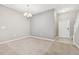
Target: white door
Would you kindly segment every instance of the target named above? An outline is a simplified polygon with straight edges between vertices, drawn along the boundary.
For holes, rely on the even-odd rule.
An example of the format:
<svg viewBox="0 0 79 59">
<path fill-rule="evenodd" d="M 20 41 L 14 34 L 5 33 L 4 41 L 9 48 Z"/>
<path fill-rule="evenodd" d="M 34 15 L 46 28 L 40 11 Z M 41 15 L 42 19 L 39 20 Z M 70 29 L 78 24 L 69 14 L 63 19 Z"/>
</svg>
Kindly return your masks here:
<svg viewBox="0 0 79 59">
<path fill-rule="evenodd" d="M 68 15 L 59 15 L 58 19 L 59 17 L 58 26 L 58 36 L 61 37 L 69 38 L 70 36 L 70 22 L 67 16 Z"/>
</svg>

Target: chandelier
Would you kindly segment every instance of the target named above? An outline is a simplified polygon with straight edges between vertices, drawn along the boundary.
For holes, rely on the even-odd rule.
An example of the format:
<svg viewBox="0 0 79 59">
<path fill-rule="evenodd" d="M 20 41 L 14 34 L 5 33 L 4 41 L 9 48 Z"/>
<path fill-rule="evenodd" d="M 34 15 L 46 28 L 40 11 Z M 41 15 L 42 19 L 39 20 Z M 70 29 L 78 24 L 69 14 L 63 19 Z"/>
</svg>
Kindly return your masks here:
<svg viewBox="0 0 79 59">
<path fill-rule="evenodd" d="M 26 18 L 31 18 L 32 16 L 33 15 L 29 12 L 25 12 L 24 15 Z"/>
<path fill-rule="evenodd" d="M 25 13 L 24 14 L 25 17 L 27 18 L 31 18 L 32 17 L 32 13 L 30 12 L 29 11 L 29 5 L 26 5 L 27 9 Z"/>
</svg>

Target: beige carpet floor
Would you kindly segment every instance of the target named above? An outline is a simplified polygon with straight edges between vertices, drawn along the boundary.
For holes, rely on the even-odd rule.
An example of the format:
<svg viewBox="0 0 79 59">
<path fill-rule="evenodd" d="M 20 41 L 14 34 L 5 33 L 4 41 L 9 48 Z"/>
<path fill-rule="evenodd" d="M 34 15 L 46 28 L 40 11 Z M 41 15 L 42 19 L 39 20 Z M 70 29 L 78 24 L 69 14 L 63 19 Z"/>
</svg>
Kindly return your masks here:
<svg viewBox="0 0 79 59">
<path fill-rule="evenodd" d="M 79 50 L 75 45 L 63 43 L 61 42 L 52 42 L 52 44 L 50 48 L 49 49 L 47 54 L 50 55 L 79 55 Z"/>
<path fill-rule="evenodd" d="M 69 44 L 66 44 L 54 41 L 50 41 L 38 39 L 29 37 L 30 38 L 26 38 L 22 39 L 7 43 L 4 44 L 0 44 L 0 55 L 55 55 L 68 54 L 66 55 L 73 54 L 79 54 L 79 49 L 73 45 Z"/>
</svg>

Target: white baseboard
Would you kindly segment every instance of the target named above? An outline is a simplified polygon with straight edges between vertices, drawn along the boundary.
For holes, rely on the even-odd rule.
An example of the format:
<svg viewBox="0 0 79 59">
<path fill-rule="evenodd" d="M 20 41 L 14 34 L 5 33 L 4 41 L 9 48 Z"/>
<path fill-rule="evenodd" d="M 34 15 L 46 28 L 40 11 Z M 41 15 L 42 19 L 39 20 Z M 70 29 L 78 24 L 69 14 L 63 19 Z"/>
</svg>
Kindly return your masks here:
<svg viewBox="0 0 79 59">
<path fill-rule="evenodd" d="M 0 44 L 3 44 L 7 43 L 18 40 L 30 37 L 36 38 L 44 40 L 52 41 L 56 41 L 55 40 L 42 37 L 34 36 L 23 36 L 9 40 L 5 41 L 1 41 Z"/>
<path fill-rule="evenodd" d="M 31 37 L 44 40 L 53 41 L 59 42 L 67 44 L 74 44 L 66 41 L 59 40 L 56 40 L 56 38 L 51 39 L 43 37 L 33 36 L 31 36 Z"/>
<path fill-rule="evenodd" d="M 4 44 L 7 43 L 18 40 L 29 37 L 32 37 L 30 36 L 22 36 L 20 37 L 9 40 L 0 42 L 0 44 Z"/>
<path fill-rule="evenodd" d="M 39 39 L 51 41 L 55 41 L 55 38 L 51 39 L 43 37 L 33 36 L 29 36 L 31 37 Z"/>
<path fill-rule="evenodd" d="M 79 45 L 78 44 L 74 42 L 74 44 L 78 49 L 79 47 Z"/>
<path fill-rule="evenodd" d="M 22 39 L 30 37 L 39 39 L 43 40 L 54 41 L 60 42 L 62 41 L 57 41 L 56 38 L 51 39 L 43 37 L 33 36 L 23 36 L 9 40 L 1 42 L 0 43 L 1 44 L 9 43 L 10 42 Z M 75 44 L 79 49 L 79 47 L 75 42 Z M 61 42 L 64 43 L 66 42 Z"/>
<path fill-rule="evenodd" d="M 73 35 L 73 43 L 78 49 L 79 47 L 79 46 L 75 41 L 75 35 Z"/>
<path fill-rule="evenodd" d="M 73 38 L 73 43 L 78 49 L 79 47 L 79 46 L 75 41 Z"/>
</svg>

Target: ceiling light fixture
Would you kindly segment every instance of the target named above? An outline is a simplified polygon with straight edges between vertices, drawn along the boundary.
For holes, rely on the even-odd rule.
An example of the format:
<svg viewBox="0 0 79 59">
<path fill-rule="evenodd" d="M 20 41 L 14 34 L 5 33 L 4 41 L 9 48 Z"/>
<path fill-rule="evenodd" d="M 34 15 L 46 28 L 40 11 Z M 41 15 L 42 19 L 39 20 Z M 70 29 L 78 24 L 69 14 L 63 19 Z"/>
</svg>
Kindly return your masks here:
<svg viewBox="0 0 79 59">
<path fill-rule="evenodd" d="M 26 5 L 27 8 L 25 14 L 24 12 L 24 16 L 28 19 L 32 17 L 32 13 L 29 12 L 29 5 Z"/>
</svg>

